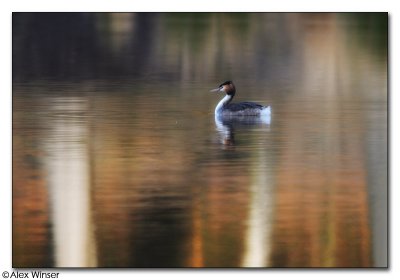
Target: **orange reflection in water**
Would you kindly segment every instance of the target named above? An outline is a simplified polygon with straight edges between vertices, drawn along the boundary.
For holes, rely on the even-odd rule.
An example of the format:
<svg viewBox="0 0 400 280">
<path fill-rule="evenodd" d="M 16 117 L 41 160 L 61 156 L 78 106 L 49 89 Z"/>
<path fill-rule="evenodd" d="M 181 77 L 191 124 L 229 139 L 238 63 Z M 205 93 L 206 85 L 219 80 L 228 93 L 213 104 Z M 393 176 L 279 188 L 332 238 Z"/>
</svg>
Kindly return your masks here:
<svg viewBox="0 0 400 280">
<path fill-rule="evenodd" d="M 52 253 L 50 241 L 51 235 L 49 231 L 49 217 L 48 194 L 45 180 L 43 172 L 40 167 L 40 158 L 42 155 L 34 148 L 27 144 L 35 138 L 27 132 L 13 137 L 13 238 L 12 242 L 13 258 L 13 267 L 41 267 L 45 266 L 49 267 L 53 265 L 51 257 Z M 14 133 L 18 131 L 14 127 Z M 18 116 L 14 115 L 15 119 Z"/>
<path fill-rule="evenodd" d="M 228 15 L 204 17 L 202 32 L 192 32 L 199 42 L 192 51 L 191 36 L 182 37 L 179 32 L 161 36 L 167 27 L 150 29 L 160 36 L 152 36 L 154 48 L 145 48 L 142 64 L 144 74 L 149 69 L 175 69 L 173 82 L 162 80 L 157 83 L 152 75 L 142 81 L 91 81 L 38 85 L 14 85 L 13 107 L 13 266 L 190 267 L 368 267 L 374 266 L 371 231 L 374 225 L 369 218 L 371 211 L 368 195 L 371 177 L 380 184 L 375 191 L 385 187 L 384 168 L 375 173 L 369 150 L 383 157 L 384 151 L 376 148 L 376 143 L 384 147 L 386 141 L 371 139 L 386 132 L 386 76 L 384 59 L 373 61 L 373 56 L 356 42 L 347 40 L 353 37 L 335 14 L 300 15 L 254 14 L 236 21 Z M 239 100 L 258 98 L 274 104 L 271 127 L 252 125 L 225 131 L 222 137 L 211 113 L 216 99 L 204 94 L 206 85 L 217 79 L 223 65 L 224 72 L 241 78 L 243 84 L 251 85 L 254 78 L 260 83 L 238 93 Z M 131 24 L 137 16 L 125 15 L 119 19 L 118 14 L 112 16 L 111 27 L 122 31 L 117 36 L 107 33 L 115 42 L 108 46 L 116 56 L 124 57 L 123 51 L 132 49 L 131 42 L 139 39 L 140 28 Z M 168 22 L 172 18 L 156 18 L 149 25 Z M 386 252 L 385 244 L 377 244 L 381 255 Z M 238 35 L 236 28 L 244 23 L 244 31 Z M 221 34 L 221 25 L 230 30 Z M 106 61 L 113 65 L 119 65 L 118 61 Z M 176 37 L 186 43 L 176 44 Z M 238 44 L 242 39 L 249 44 Z M 189 18 L 180 27 L 184 29 Z"/>
</svg>

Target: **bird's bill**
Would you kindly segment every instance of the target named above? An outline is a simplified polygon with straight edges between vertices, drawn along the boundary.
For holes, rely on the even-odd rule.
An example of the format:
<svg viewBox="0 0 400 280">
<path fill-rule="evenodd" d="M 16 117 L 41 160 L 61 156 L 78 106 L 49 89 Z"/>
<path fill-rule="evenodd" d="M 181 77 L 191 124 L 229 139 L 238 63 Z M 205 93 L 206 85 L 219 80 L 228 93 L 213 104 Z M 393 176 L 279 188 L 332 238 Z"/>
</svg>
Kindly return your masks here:
<svg viewBox="0 0 400 280">
<path fill-rule="evenodd" d="M 217 92 L 221 91 L 221 87 L 220 87 L 218 88 L 216 88 L 209 91 L 211 92 Z"/>
</svg>

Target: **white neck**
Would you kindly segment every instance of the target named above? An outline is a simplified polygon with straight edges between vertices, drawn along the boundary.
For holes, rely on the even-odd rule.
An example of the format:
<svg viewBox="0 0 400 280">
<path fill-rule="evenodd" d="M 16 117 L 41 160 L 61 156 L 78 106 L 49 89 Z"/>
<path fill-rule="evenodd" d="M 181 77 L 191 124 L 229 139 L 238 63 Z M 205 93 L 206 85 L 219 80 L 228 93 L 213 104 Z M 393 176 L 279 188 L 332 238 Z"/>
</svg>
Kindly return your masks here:
<svg viewBox="0 0 400 280">
<path fill-rule="evenodd" d="M 233 98 L 233 96 L 231 95 L 225 95 L 225 96 L 217 105 L 215 109 L 215 113 L 216 115 L 222 110 L 224 106 L 228 104 Z"/>
</svg>

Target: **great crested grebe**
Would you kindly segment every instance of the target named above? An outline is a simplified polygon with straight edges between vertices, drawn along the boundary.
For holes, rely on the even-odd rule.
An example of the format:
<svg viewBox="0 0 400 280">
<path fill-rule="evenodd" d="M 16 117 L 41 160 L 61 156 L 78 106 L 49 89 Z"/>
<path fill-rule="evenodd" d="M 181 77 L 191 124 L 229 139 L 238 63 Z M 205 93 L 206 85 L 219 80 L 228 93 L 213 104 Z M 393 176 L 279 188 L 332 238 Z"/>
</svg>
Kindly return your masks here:
<svg viewBox="0 0 400 280">
<path fill-rule="evenodd" d="M 226 96 L 219 102 L 215 109 L 215 115 L 220 116 L 269 116 L 271 113 L 271 106 L 265 106 L 252 102 L 230 103 L 234 97 L 236 90 L 234 85 L 232 81 L 227 81 L 223 83 L 217 88 L 210 91 L 213 92 L 225 92 Z"/>
</svg>

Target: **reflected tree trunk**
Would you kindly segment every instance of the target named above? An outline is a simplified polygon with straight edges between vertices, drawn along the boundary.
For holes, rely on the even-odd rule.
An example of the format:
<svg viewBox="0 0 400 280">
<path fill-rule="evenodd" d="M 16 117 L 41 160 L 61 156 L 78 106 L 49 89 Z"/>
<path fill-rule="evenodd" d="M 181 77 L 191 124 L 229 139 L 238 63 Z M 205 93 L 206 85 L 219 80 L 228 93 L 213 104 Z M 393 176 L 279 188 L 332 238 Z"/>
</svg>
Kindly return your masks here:
<svg viewBox="0 0 400 280">
<path fill-rule="evenodd" d="M 53 116 L 50 124 L 48 140 L 45 145 L 47 154 L 46 161 L 46 166 L 48 177 L 48 185 L 51 207 L 51 218 L 54 240 L 55 267 L 95 267 L 97 263 L 93 224 L 91 216 L 90 179 L 88 148 L 88 128 L 83 115 L 86 109 L 86 99 L 74 97 L 49 97 L 48 104 L 52 104 L 47 112 Z"/>
</svg>

